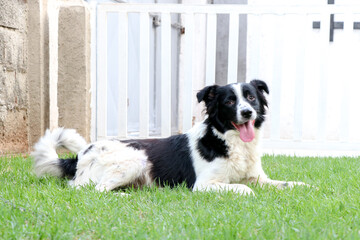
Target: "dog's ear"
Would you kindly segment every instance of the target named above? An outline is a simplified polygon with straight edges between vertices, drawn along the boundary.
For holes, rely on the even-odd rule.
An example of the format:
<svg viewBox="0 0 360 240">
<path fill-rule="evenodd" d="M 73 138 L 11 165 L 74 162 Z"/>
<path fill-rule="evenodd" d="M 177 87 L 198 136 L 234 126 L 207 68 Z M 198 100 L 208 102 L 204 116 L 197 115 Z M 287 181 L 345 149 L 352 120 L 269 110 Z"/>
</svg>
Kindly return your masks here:
<svg viewBox="0 0 360 240">
<path fill-rule="evenodd" d="M 260 102 L 260 107 L 258 113 L 258 115 L 255 121 L 255 126 L 256 128 L 260 128 L 262 124 L 265 120 L 265 117 L 266 111 L 265 107 L 268 107 L 268 103 L 266 98 L 264 94 L 264 92 L 268 94 L 269 94 L 269 90 L 267 85 L 264 81 L 260 80 L 253 80 L 249 83 L 253 86 L 254 86 L 257 92 L 258 98 L 259 104 Z"/>
<path fill-rule="evenodd" d="M 199 91 L 196 96 L 199 103 L 202 101 L 204 101 L 206 105 L 210 102 L 215 99 L 216 95 L 216 91 L 219 86 L 217 85 L 211 85 L 213 86 L 208 86 Z"/>
<path fill-rule="evenodd" d="M 217 89 L 220 87 L 217 85 L 214 85 L 206 87 L 198 92 L 197 95 L 198 102 L 204 101 L 206 108 L 206 113 L 210 116 L 216 114 L 217 110 Z"/>
<path fill-rule="evenodd" d="M 267 85 L 264 81 L 260 80 L 253 80 L 249 83 L 252 85 L 259 91 L 263 94 L 265 91 L 268 95 L 269 94 L 269 90 Z"/>
</svg>

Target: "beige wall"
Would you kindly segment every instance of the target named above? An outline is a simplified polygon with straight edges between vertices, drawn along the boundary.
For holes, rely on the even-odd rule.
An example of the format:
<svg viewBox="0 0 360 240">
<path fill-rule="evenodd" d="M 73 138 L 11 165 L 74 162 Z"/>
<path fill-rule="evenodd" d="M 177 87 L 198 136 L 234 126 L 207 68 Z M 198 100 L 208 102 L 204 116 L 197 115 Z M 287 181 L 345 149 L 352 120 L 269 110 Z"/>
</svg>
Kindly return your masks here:
<svg viewBox="0 0 360 240">
<path fill-rule="evenodd" d="M 91 37 L 90 30 L 90 13 L 88 8 L 80 0 L 80 3 L 73 2 L 72 4 L 59 6 L 59 18 L 58 57 L 58 97 L 57 99 L 59 111 L 59 125 L 68 128 L 75 128 L 88 142 L 90 139 L 90 130 L 91 118 L 90 103 L 91 99 L 90 94 L 90 41 Z"/>
<path fill-rule="evenodd" d="M 90 22 L 89 10 L 83 0 L 33 0 L 29 1 L 23 0 L 0 0 L 0 136 L 0 154 L 28 152 L 36 141 L 42 136 L 47 128 L 61 126 L 77 129 L 85 138 L 89 139 L 90 133 Z"/>
<path fill-rule="evenodd" d="M 29 119 L 28 121 L 29 127 L 29 146 L 30 146 L 41 137 L 48 126 L 48 121 L 49 117 L 48 110 L 49 106 L 48 83 L 47 79 L 49 74 L 48 59 L 48 21 L 46 9 L 47 9 L 47 1 L 37 0 L 28 1 L 28 57 L 29 65 L 28 63 L 29 103 L 28 115 Z"/>
</svg>

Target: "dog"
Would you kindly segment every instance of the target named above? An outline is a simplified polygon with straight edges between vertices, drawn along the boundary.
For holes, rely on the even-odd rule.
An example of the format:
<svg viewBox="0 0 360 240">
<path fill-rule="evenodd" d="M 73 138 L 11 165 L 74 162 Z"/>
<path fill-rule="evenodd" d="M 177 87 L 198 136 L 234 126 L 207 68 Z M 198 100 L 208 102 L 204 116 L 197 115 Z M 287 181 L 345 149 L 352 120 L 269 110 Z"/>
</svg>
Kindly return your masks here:
<svg viewBox="0 0 360 240">
<path fill-rule="evenodd" d="M 265 116 L 268 105 L 265 94 L 269 94 L 268 85 L 262 80 L 253 80 L 248 83 L 238 83 L 222 86 L 214 85 L 205 87 L 197 93 L 197 101 L 205 103 L 206 118 L 184 134 L 177 135 L 161 139 L 141 139 L 127 140 L 117 139 L 103 140 L 88 144 L 75 130 L 59 128 L 52 131 L 47 130 L 45 134 L 34 147 L 32 155 L 34 159 L 34 171 L 38 176 L 49 175 L 70 178 L 69 185 L 78 187 L 93 183 L 98 191 L 108 191 L 121 188 L 149 186 L 153 185 L 174 187 L 180 184 L 184 184 L 194 191 L 233 191 L 242 195 L 253 194 L 252 190 L 245 184 L 250 183 L 261 185 L 268 184 L 281 188 L 307 184 L 300 182 L 294 182 L 271 180 L 263 171 L 260 155 L 258 151 L 259 133 L 261 127 L 265 120 Z M 78 154 L 74 158 L 60 159 L 55 151 L 60 146 Z"/>
</svg>

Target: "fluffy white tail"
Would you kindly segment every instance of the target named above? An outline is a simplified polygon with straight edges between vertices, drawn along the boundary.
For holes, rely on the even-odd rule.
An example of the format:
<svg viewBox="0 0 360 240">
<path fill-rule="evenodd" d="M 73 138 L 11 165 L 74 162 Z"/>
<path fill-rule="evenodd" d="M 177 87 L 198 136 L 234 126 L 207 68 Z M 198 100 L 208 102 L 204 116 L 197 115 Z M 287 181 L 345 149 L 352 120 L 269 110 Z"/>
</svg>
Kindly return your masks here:
<svg viewBox="0 0 360 240">
<path fill-rule="evenodd" d="M 77 153 L 87 145 L 86 141 L 73 129 L 58 128 L 51 131 L 47 129 L 45 135 L 34 145 L 34 150 L 31 154 L 34 159 L 34 171 L 37 176 L 42 176 L 47 174 L 60 177 L 65 175 L 64 170 L 57 155 L 56 148 L 63 147 L 73 152 Z"/>
</svg>

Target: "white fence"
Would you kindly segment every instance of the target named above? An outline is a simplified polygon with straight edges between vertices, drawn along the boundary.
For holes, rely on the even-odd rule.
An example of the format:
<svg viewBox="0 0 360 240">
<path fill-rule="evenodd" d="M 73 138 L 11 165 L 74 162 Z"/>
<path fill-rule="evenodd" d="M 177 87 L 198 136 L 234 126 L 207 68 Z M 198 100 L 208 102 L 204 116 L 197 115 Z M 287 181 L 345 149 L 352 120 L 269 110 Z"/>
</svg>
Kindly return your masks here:
<svg viewBox="0 0 360 240">
<path fill-rule="evenodd" d="M 181 14 L 185 31 L 182 41 L 183 51 L 183 59 L 180 63 L 183 70 L 179 93 L 179 132 L 184 132 L 192 127 L 194 115 L 195 94 L 198 89 L 194 89 L 195 81 L 204 81 L 205 85 L 215 84 L 216 38 L 217 18 L 218 14 L 229 14 L 228 83 L 237 82 L 239 15 L 244 13 L 248 15 L 247 80 L 259 78 L 268 82 L 271 90 L 269 120 L 264 129 L 264 147 L 269 151 L 303 149 L 318 151 L 336 150 L 344 154 L 358 154 L 360 150 L 360 130 L 354 121 L 360 117 L 356 109 L 360 100 L 356 95 L 360 80 L 358 68 L 355 62 L 360 62 L 360 39 L 353 27 L 360 13 L 360 6 L 312 6 L 206 5 L 162 4 L 100 4 L 97 8 L 97 96 L 96 128 L 97 139 L 109 137 L 107 130 L 107 72 L 108 68 L 107 53 L 113 49 L 107 49 L 108 36 L 107 21 L 109 13 L 116 13 L 118 17 L 119 35 L 118 62 L 117 66 L 118 76 L 118 137 L 128 138 L 128 83 L 129 65 L 128 67 L 129 31 L 128 17 L 130 13 L 139 14 L 140 43 L 139 48 L 140 87 L 130 91 L 138 91 L 140 97 L 139 108 L 139 137 L 149 137 L 149 99 L 152 94 L 149 89 L 150 39 L 149 35 L 150 15 L 157 14 L 161 19 L 161 57 L 160 61 L 161 77 L 161 104 L 161 126 L 160 137 L 166 137 L 172 133 L 171 118 L 171 56 L 171 14 Z M 343 33 L 346 40 L 342 45 L 351 46 L 352 50 L 344 55 L 344 59 L 336 59 L 341 64 L 340 71 L 344 74 L 338 76 L 339 94 L 326 87 L 337 83 L 331 80 L 331 67 L 329 57 L 335 51 L 332 44 L 328 44 L 330 23 L 329 18 L 330 14 L 338 14 L 345 19 Z M 206 30 L 205 75 L 205 79 L 194 79 L 194 74 L 195 28 L 194 17 L 199 15 L 206 16 Z M 286 34 L 280 26 L 294 15 L 306 24 L 299 24 L 297 45 L 287 45 Z M 335 137 L 328 133 L 330 121 L 334 115 L 329 112 L 339 115 L 339 121 L 332 125 L 339 128 Z M 294 62 L 289 69 L 291 81 L 286 79 L 284 69 L 288 61 Z M 315 66 L 308 66 L 309 60 L 315 56 L 308 50 L 317 48 Z M 310 29 L 315 18 L 321 22 L 320 30 Z M 270 32 L 264 26 L 268 21 L 278 25 Z M 332 112 L 328 99 L 338 98 L 335 108 Z M 315 91 L 310 90 L 308 79 L 312 79 Z M 270 35 L 271 41 L 266 45 L 261 41 L 268 41 Z M 316 45 L 311 44 L 316 41 L 325 43 Z M 292 56 L 286 56 L 291 48 Z M 311 76 L 315 72 L 316 80 Z M 299 23 L 298 19 L 294 23 Z"/>
</svg>

